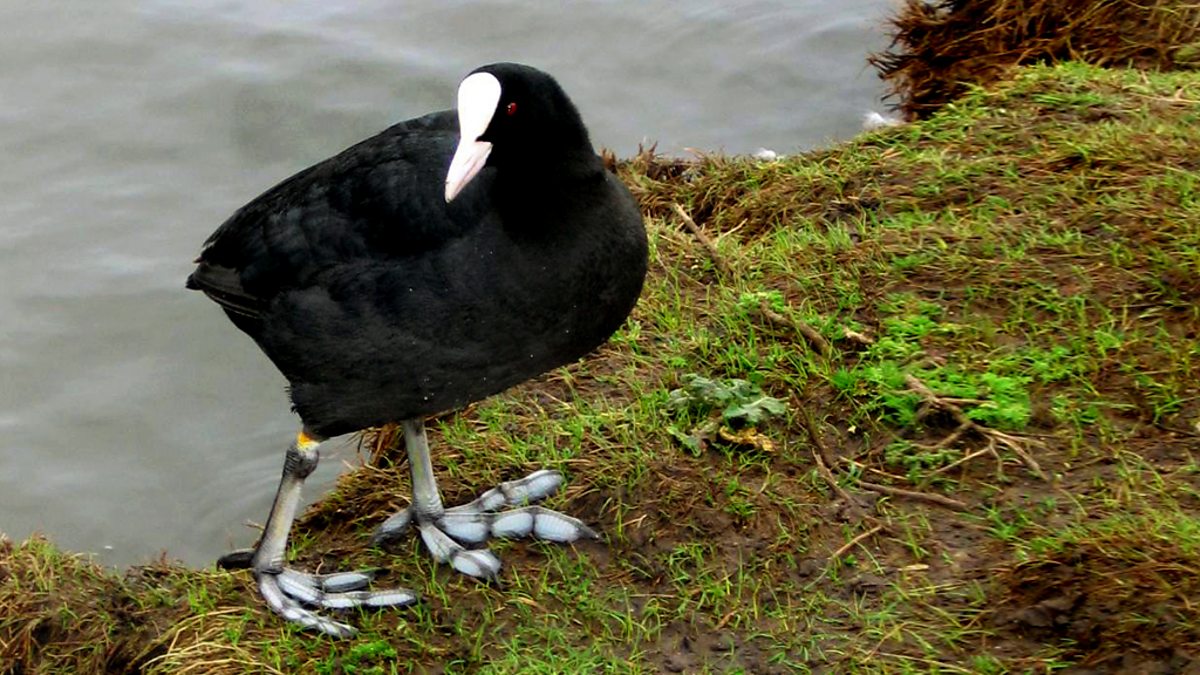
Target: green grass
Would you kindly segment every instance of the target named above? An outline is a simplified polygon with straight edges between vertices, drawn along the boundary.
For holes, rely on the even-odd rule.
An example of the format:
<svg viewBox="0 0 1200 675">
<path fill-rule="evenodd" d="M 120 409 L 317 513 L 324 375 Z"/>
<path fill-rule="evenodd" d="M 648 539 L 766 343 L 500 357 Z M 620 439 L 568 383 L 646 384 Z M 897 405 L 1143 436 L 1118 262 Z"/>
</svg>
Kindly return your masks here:
<svg viewBox="0 0 1200 675">
<path fill-rule="evenodd" d="M 406 500 L 402 453 L 385 449 L 378 464 L 351 472 L 306 517 L 292 543 L 297 567 L 385 567 L 380 584 L 412 586 L 424 600 L 404 610 L 350 613 L 360 637 L 338 642 L 283 626 L 256 598 L 250 576 L 154 566 L 121 581 L 33 539 L 0 554 L 0 629 L 0 660 L 27 671 L 116 669 L 379 673 L 420 671 L 487 672 L 1051 672 L 1070 667 L 1152 669 L 1200 646 L 1200 615 L 1189 598 L 1200 563 L 1200 427 L 1200 120 L 1200 77 L 1066 66 L 1021 69 L 1013 81 L 972 93 L 923 123 L 876 132 L 831 149 L 771 162 L 713 156 L 692 164 L 641 155 L 620 167 L 646 212 L 653 256 L 646 290 L 630 321 L 593 357 L 429 424 L 436 469 L 450 504 L 538 467 L 562 469 L 570 484 L 549 501 L 602 531 L 605 541 L 566 547 L 530 542 L 499 543 L 503 585 L 483 586 L 431 563 L 415 540 L 385 551 L 365 547 L 371 528 Z M 712 238 L 719 262 L 680 224 L 673 205 L 681 206 Z"/>
</svg>

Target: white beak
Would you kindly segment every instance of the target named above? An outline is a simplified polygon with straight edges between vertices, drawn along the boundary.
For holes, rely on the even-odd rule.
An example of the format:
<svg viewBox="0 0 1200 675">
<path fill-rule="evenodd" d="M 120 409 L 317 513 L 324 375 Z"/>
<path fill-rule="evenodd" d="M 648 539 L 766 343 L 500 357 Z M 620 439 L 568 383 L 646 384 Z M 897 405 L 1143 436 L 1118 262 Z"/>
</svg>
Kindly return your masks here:
<svg viewBox="0 0 1200 675">
<path fill-rule="evenodd" d="M 483 167 L 492 149 L 492 143 L 477 140 L 469 141 L 463 136 L 458 145 L 447 174 L 445 185 L 445 198 L 448 203 L 455 198 Z"/>
<path fill-rule="evenodd" d="M 501 96 L 501 85 L 496 77 L 488 73 L 473 73 L 462 81 L 458 91 L 458 110 L 460 139 L 447 173 L 445 184 L 445 198 L 447 202 L 453 200 L 484 166 L 492 148 L 492 143 L 478 140 L 488 128 Z"/>
</svg>

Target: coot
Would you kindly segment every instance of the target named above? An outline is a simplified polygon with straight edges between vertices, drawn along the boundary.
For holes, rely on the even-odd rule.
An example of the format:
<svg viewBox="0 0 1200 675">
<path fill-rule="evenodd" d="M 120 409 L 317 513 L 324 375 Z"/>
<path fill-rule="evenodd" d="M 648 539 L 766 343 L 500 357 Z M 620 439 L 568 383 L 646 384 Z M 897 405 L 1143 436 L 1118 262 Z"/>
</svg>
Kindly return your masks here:
<svg viewBox="0 0 1200 675">
<path fill-rule="evenodd" d="M 237 327 L 251 336 L 284 375 L 303 428 L 287 450 L 282 479 L 263 533 L 255 549 L 226 557 L 227 565 L 250 565 L 268 606 L 288 620 L 338 637 L 353 634 L 353 628 L 317 613 L 318 608 L 401 605 L 416 599 L 409 590 L 367 591 L 367 573 L 313 575 L 285 568 L 285 549 L 304 478 L 315 468 L 322 439 L 391 422 L 402 423 L 412 474 L 413 503 L 378 528 L 375 542 L 387 542 L 415 523 L 431 555 L 468 575 L 492 579 L 501 562 L 482 544 L 494 536 L 570 541 L 595 534 L 577 519 L 529 503 L 551 494 L 564 480 L 558 472 L 544 471 L 493 488 L 468 505 L 445 509 L 432 470 L 422 419 L 496 393 L 543 372 L 578 359 L 604 342 L 622 323 L 636 303 L 647 268 L 647 238 L 635 200 L 595 153 L 578 111 L 551 75 L 521 64 L 497 63 L 474 70 L 459 85 L 457 108 L 402 122 L 283 181 L 237 211 L 208 239 L 186 284 L 217 302 Z"/>
</svg>

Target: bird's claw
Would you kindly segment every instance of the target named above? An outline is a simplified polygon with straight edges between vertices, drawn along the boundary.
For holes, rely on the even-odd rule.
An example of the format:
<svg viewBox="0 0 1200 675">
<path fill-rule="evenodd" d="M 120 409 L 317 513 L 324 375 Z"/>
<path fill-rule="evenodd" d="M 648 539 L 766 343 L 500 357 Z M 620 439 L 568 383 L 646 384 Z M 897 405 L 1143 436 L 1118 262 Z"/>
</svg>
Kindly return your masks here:
<svg viewBox="0 0 1200 675">
<path fill-rule="evenodd" d="M 256 552 L 256 548 L 246 548 L 244 549 L 237 549 L 222 556 L 216 561 L 216 565 L 221 569 L 227 570 L 246 569 L 253 567 L 253 559 Z"/>
</svg>

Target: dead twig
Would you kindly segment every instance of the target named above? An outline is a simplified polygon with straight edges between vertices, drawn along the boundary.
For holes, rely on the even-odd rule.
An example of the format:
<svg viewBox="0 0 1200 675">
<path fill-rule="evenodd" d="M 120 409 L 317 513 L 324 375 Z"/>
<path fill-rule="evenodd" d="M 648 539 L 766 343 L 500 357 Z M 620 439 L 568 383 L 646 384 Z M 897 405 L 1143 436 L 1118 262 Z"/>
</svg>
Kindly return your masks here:
<svg viewBox="0 0 1200 675">
<path fill-rule="evenodd" d="M 817 330 L 800 319 L 786 317 L 770 308 L 765 300 L 758 306 L 762 316 L 772 323 L 799 333 L 823 356 L 828 357 L 831 353 L 831 346 Z M 726 277 L 733 277 L 732 267 L 719 252 L 714 243 L 696 223 L 680 204 L 674 202 L 671 206 L 687 228 L 705 249 L 720 274 Z"/>
<path fill-rule="evenodd" d="M 865 489 L 881 493 L 925 502 L 952 509 L 962 511 L 969 511 L 969 506 L 965 503 L 945 496 L 896 488 L 866 481 L 859 480 L 858 485 Z"/>
<path fill-rule="evenodd" d="M 836 551 L 830 557 L 830 561 L 835 561 L 854 547 L 866 539 L 877 534 L 885 529 L 882 524 L 878 524 L 870 529 L 856 536 Z"/>
<path fill-rule="evenodd" d="M 965 433 L 971 429 L 970 425 L 960 425 L 950 434 L 937 443 L 931 446 L 919 445 L 923 450 L 934 452 L 944 449 L 950 446 L 962 437 Z"/>
<path fill-rule="evenodd" d="M 760 314 L 770 322 L 785 328 L 790 328 L 802 335 L 816 351 L 825 357 L 829 357 L 831 353 L 831 347 L 828 341 L 815 329 L 800 319 L 787 317 L 773 310 L 764 299 L 759 306 Z"/>
<path fill-rule="evenodd" d="M 961 407 L 951 400 L 939 396 L 935 393 L 917 377 L 909 374 L 905 376 L 905 381 L 909 388 L 921 396 L 928 407 L 949 412 L 960 425 L 951 436 L 959 436 L 968 431 L 975 431 L 989 440 L 989 447 L 994 448 L 997 443 L 1009 449 L 1020 458 L 1033 473 L 1046 482 L 1051 480 L 1025 447 L 1025 443 L 1038 443 L 1032 439 L 1011 435 L 979 424 L 968 417 Z"/>
<path fill-rule="evenodd" d="M 712 241 L 677 202 L 671 205 L 684 224 L 706 250 L 710 258 L 720 273 L 727 277 L 733 276 L 732 270 L 728 263 L 720 254 Z"/>
<path fill-rule="evenodd" d="M 843 335 L 844 338 L 863 346 L 870 346 L 874 344 L 875 340 L 869 336 L 859 332 L 847 328 L 843 328 Z"/>
<path fill-rule="evenodd" d="M 856 517 L 863 518 L 868 518 L 857 499 L 841 486 L 829 466 L 833 461 L 827 450 L 817 434 L 814 423 L 807 411 L 801 411 L 801 425 L 804 427 L 810 441 L 815 448 L 812 453 L 819 475 L 823 478 L 833 491 L 839 495 L 847 504 Z"/>
<path fill-rule="evenodd" d="M 821 458 L 820 454 L 816 451 L 812 451 L 812 455 L 815 461 L 819 475 L 824 479 L 831 489 L 835 491 L 857 517 L 862 518 L 867 518 L 869 517 L 862 508 L 857 499 L 842 487 L 838 482 L 836 477 Z"/>
<path fill-rule="evenodd" d="M 956 467 L 966 463 L 982 455 L 994 452 L 994 447 L 990 442 L 988 446 L 982 449 L 968 454 L 957 460 L 932 472 L 922 481 L 922 485 L 927 485 L 932 478 L 945 473 Z"/>
<path fill-rule="evenodd" d="M 872 516 L 866 513 L 859 500 L 840 485 L 829 465 L 834 464 L 834 459 L 818 435 L 815 425 L 807 410 L 801 410 L 800 417 L 801 424 L 805 430 L 810 442 L 815 448 L 812 453 L 818 473 L 830 487 L 847 505 L 856 518 L 874 520 Z"/>
<path fill-rule="evenodd" d="M 805 431 L 809 441 L 820 453 L 820 458 L 823 459 L 823 465 L 828 472 L 830 466 L 836 464 L 836 459 L 828 450 L 817 432 L 815 424 L 808 410 L 804 408 L 800 408 L 799 413 L 800 421 Z"/>
</svg>

